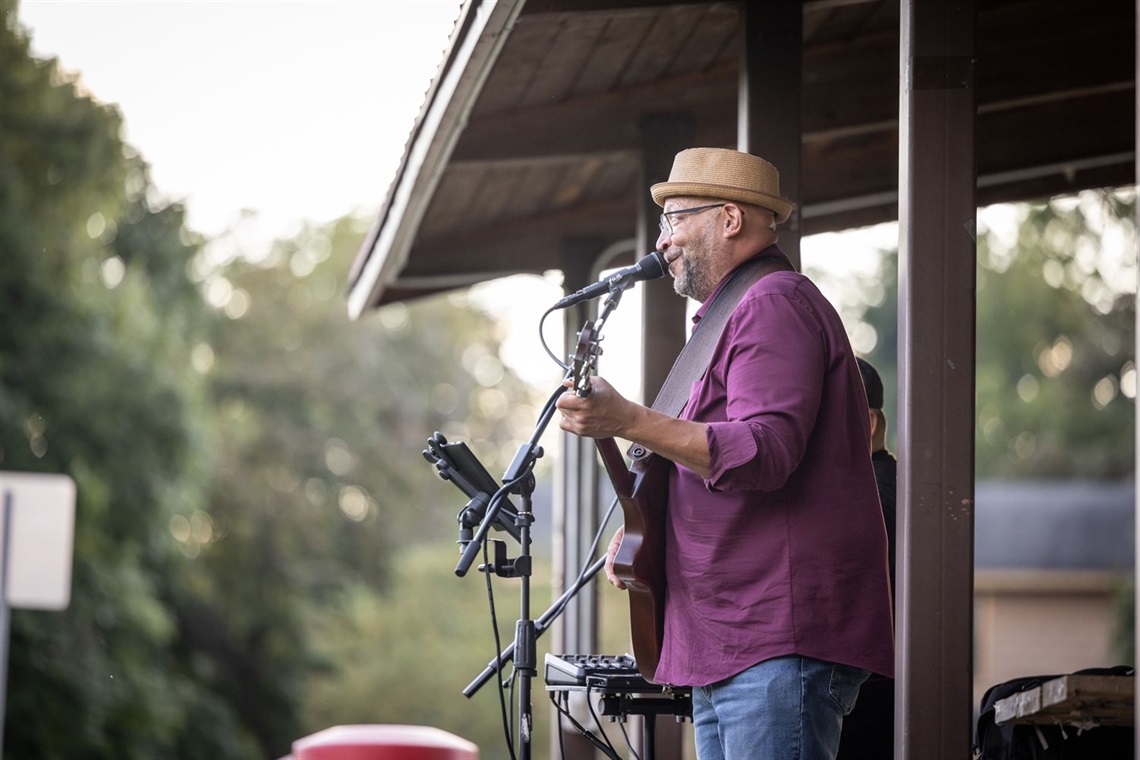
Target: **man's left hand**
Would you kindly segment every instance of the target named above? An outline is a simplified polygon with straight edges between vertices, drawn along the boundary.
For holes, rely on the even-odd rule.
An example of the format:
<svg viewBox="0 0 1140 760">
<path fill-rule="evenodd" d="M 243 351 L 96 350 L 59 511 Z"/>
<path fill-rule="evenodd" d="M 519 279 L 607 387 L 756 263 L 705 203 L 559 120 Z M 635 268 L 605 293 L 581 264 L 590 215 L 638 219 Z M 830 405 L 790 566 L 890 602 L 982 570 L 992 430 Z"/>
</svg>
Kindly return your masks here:
<svg viewBox="0 0 1140 760">
<path fill-rule="evenodd" d="M 591 388 L 590 395 L 584 398 L 580 397 L 572 390 L 574 384 L 570 379 L 564 382 L 568 389 L 557 400 L 556 407 L 562 414 L 560 425 L 561 429 L 583 437 L 600 438 L 620 436 L 625 428 L 625 422 L 629 417 L 632 408 L 636 405 L 624 398 L 605 379 L 595 376 L 590 378 Z"/>
</svg>

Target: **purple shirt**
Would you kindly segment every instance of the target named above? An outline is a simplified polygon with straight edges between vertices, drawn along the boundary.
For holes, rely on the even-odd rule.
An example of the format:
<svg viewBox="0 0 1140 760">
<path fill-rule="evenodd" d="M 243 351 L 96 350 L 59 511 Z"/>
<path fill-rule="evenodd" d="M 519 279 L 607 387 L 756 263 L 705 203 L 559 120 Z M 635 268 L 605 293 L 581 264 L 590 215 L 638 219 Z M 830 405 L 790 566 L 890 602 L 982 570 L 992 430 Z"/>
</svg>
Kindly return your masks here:
<svg viewBox="0 0 1140 760">
<path fill-rule="evenodd" d="M 671 471 L 666 534 L 666 595 L 663 649 L 655 680 L 663 683 L 699 686 L 717 682 L 767 659 L 795 653 L 893 676 L 894 650 L 886 535 L 870 454 L 867 400 L 855 358 L 839 315 L 811 281 L 797 272 L 771 272 L 751 287 L 728 320 L 705 374 L 694 386 L 681 418 L 709 423 L 710 478 L 678 465 Z M 713 299 L 708 299 L 693 320 L 698 321 Z"/>
</svg>

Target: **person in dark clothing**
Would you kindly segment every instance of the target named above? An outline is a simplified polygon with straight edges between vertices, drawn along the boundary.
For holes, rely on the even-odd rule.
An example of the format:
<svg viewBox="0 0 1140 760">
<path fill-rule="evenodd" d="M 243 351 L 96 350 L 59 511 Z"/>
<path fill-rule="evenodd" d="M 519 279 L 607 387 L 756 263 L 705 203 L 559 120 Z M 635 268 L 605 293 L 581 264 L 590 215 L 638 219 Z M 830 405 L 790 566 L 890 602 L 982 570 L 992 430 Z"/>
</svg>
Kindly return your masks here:
<svg viewBox="0 0 1140 760">
<path fill-rule="evenodd" d="M 868 409 L 871 431 L 872 464 L 875 472 L 879 495 L 888 537 L 889 570 L 893 594 L 895 587 L 896 488 L 896 459 L 886 448 L 887 421 L 883 408 L 884 393 L 882 381 L 876 369 L 868 361 L 857 357 L 868 399 Z"/>
<path fill-rule="evenodd" d="M 840 746 L 835 760 L 892 760 L 894 745 L 894 679 L 873 675 L 864 683 L 853 710 L 843 721 Z M 895 589 L 896 483 L 896 459 L 886 448 L 887 419 L 882 409 L 884 392 L 881 378 L 875 368 L 863 358 L 857 358 L 867 396 L 871 435 L 872 461 L 887 533 L 890 582 L 893 596 Z"/>
</svg>

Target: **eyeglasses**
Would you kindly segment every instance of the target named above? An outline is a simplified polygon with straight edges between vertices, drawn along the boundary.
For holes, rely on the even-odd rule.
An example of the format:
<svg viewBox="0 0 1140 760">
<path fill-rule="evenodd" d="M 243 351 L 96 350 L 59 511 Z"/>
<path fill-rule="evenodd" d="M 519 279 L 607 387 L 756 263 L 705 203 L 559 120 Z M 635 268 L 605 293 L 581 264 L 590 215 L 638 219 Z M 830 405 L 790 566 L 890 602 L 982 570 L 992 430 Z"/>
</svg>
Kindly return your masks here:
<svg viewBox="0 0 1140 760">
<path fill-rule="evenodd" d="M 726 203 L 720 203 L 672 211 L 661 214 L 659 221 L 659 227 L 662 233 L 667 232 L 672 235 L 675 230 L 675 226 L 678 222 L 680 217 L 705 211 L 710 209 L 724 207 Z"/>
</svg>

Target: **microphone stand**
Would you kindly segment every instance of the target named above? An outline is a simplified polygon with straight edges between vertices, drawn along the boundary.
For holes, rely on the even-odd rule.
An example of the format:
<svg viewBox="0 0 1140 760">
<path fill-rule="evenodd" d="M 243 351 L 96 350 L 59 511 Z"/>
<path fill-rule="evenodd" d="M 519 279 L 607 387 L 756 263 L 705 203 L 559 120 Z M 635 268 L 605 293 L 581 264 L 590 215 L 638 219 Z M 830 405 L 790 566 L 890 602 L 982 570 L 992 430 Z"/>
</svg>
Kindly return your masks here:
<svg viewBox="0 0 1140 760">
<path fill-rule="evenodd" d="M 604 566 L 606 558 L 601 556 L 589 568 L 576 579 L 573 585 L 562 594 L 537 620 L 535 626 L 536 638 L 540 638 L 550 626 L 564 611 L 566 603 L 576 595 Z M 504 665 L 513 659 L 516 644 L 512 643 L 505 648 L 497 658 L 491 660 L 486 667 L 462 692 L 465 697 L 470 698 L 496 673 L 501 671 Z"/>
<path fill-rule="evenodd" d="M 464 576 L 482 546 L 488 532 L 497 519 L 507 492 L 519 493 L 522 503 L 514 522 L 519 531 L 520 555 L 514 560 L 507 559 L 504 543 L 496 541 L 493 563 L 478 567 L 481 572 L 493 572 L 501 577 L 520 577 L 520 618 L 516 623 L 514 643 L 511 648 L 516 672 L 520 676 L 518 701 L 519 715 L 518 739 L 520 760 L 531 760 L 533 718 L 531 681 L 537 673 L 536 643 L 538 635 L 536 622 L 530 618 L 530 578 L 532 570 L 530 527 L 533 522 L 532 499 L 535 483 L 533 468 L 544 452 L 538 443 L 554 414 L 556 400 L 564 391 L 561 387 L 551 397 L 541 415 L 529 440 L 519 448 L 503 479 L 505 485 L 492 497 L 477 531 L 465 548 L 455 570 L 457 576 Z M 619 303 L 624 290 L 634 283 L 630 280 L 614 282 L 605 300 L 594 330 L 600 335 L 600 328 Z M 556 618 L 564 599 L 568 600 L 605 564 L 603 558 L 594 563 L 582 582 L 574 585 L 546 614 L 555 610 L 550 619 Z M 491 676 L 486 671 L 463 691 L 468 698 Z M 501 672 L 505 660 L 502 654 L 487 667 L 493 672 Z M 570 368 L 563 380 L 570 379 L 575 372 Z M 549 621 L 542 621 L 544 631 Z"/>
</svg>

